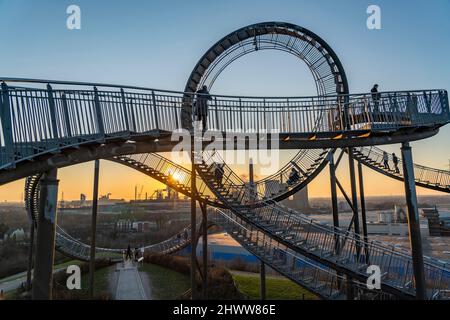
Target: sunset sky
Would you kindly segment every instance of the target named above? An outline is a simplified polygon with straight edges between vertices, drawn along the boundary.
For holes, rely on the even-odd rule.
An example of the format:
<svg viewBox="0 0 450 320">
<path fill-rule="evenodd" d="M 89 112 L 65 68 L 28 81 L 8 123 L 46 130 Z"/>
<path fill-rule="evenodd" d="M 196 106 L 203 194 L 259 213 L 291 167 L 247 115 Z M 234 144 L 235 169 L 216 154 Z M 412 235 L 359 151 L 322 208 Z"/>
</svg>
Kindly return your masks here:
<svg viewBox="0 0 450 320">
<path fill-rule="evenodd" d="M 450 2 L 445 0 L 413 2 L 409 1 L 285 1 L 282 5 L 272 1 L 162 1 L 157 3 L 150 1 L 49 1 L 0 0 L 0 28 L 2 32 L 2 48 L 0 52 L 0 76 L 114 83 L 182 91 L 193 67 L 205 51 L 220 38 L 232 31 L 248 24 L 265 21 L 284 21 L 300 25 L 313 31 L 329 43 L 343 63 L 349 82 L 351 92 L 368 92 L 374 83 L 378 83 L 381 91 L 437 88 L 450 89 L 449 41 L 450 27 Z M 222 73 L 211 92 L 217 94 L 281 96 L 315 95 L 312 78 L 304 63 L 286 53 L 266 51 L 253 53 L 238 60 Z M 100 194 L 111 193 L 113 198 L 134 198 L 134 185 L 144 185 L 144 191 L 150 195 L 155 188 L 163 188 L 162 184 L 130 169 L 107 161 L 101 161 Z M 412 143 L 415 162 L 442 169 L 448 168 L 450 153 L 450 126 L 445 126 L 436 137 Z M 60 193 L 64 192 L 65 200 L 78 199 L 80 192 L 92 196 L 93 162 L 59 170 Z M 403 184 L 364 169 L 367 195 L 397 195 L 403 193 Z M 0 187 L 0 201 L 13 201 L 22 198 L 24 182 L 20 180 Z M 82 14 L 82 30 L 67 30 L 66 25 L 66 7 L 71 4 L 79 4 Z M 368 30 L 366 26 L 366 9 L 369 4 L 379 4 L 382 15 L 382 30 Z M 329 196 L 329 178 L 327 169 L 310 185 L 310 196 Z M 347 162 L 343 161 L 337 175 L 347 185 Z M 285 164 L 296 151 L 280 151 L 280 165 Z M 400 145 L 382 147 L 400 155 Z M 439 193 L 418 188 L 419 195 Z M 236 168 L 240 174 L 245 174 L 248 168 L 244 165 Z"/>
</svg>

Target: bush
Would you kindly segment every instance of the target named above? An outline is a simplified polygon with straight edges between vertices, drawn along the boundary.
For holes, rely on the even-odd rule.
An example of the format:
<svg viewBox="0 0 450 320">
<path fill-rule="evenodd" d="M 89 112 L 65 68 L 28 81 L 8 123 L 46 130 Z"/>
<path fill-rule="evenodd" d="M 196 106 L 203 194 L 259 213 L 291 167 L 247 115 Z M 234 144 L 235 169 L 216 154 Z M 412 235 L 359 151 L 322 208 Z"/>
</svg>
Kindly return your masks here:
<svg viewBox="0 0 450 320">
<path fill-rule="evenodd" d="M 208 267 L 208 292 L 207 294 L 209 299 L 219 299 L 223 300 L 234 299 L 242 299 L 243 297 L 236 288 L 232 275 L 224 268 L 218 267 Z M 186 275 L 190 275 L 190 262 L 186 257 L 176 256 L 166 254 L 152 253 L 144 255 L 144 262 L 158 265 Z M 202 282 L 198 270 L 196 275 L 197 283 L 197 289 L 199 292 L 202 288 Z M 189 295 L 183 295 L 183 298 L 187 298 Z"/>
</svg>

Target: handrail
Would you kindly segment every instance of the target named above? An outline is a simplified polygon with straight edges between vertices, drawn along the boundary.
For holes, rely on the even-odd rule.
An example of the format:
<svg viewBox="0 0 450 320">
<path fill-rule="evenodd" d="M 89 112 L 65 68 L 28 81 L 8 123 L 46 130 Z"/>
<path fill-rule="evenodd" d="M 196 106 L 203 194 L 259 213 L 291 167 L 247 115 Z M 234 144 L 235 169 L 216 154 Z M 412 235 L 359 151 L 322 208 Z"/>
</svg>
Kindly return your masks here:
<svg viewBox="0 0 450 320">
<path fill-rule="evenodd" d="M 10 77 L 0 77 L 0 82 L 28 83 L 53 84 L 66 85 L 95 87 L 104 87 L 129 89 L 150 91 L 188 95 L 192 95 L 194 92 L 187 92 L 172 90 L 138 86 L 114 84 L 93 82 L 73 81 L 56 80 L 46 79 L 33 79 Z M 250 96 L 240 95 L 236 96 L 232 95 L 224 95 L 210 94 L 214 97 L 254 99 L 264 98 L 265 99 L 307 99 L 336 98 L 340 98 L 349 96 L 358 97 L 363 97 L 368 95 L 372 95 L 372 93 L 362 92 L 361 93 L 345 94 L 337 94 L 322 96 L 313 96 L 315 95 L 307 96 Z M 446 92 L 446 89 L 423 89 L 421 90 L 411 90 L 389 91 L 381 91 L 378 93 L 384 95 L 398 93 L 418 93 L 438 91 Z"/>
<path fill-rule="evenodd" d="M 393 166 L 393 156 L 387 152 L 387 156 L 389 168 L 384 168 L 384 164 L 383 155 L 385 151 L 375 146 L 371 147 L 359 147 L 355 148 L 355 155 L 357 159 L 367 166 L 382 172 L 398 179 L 403 179 L 403 172 L 402 161 L 400 157 L 398 157 L 398 173 Z M 414 163 L 415 176 L 415 180 L 420 186 L 435 189 L 445 192 L 450 192 L 450 171 L 441 169 L 434 168 Z M 369 162 L 370 161 L 374 161 L 376 165 Z M 367 157 L 367 160 L 362 157 Z"/>
<path fill-rule="evenodd" d="M 19 162 L 51 152 L 59 152 L 65 148 L 91 142 L 101 142 L 111 138 L 128 140 L 137 136 L 175 132 L 192 122 L 192 109 L 194 96 L 187 97 L 182 93 L 176 94 L 152 90 L 143 92 L 115 87 L 115 91 L 99 90 L 96 86 L 76 89 L 54 88 L 47 83 L 45 88 L 33 89 L 22 89 L 11 87 L 2 82 L 2 104 L 0 146 L 0 168 L 9 168 Z M 288 97 L 271 99 L 265 97 L 251 98 L 214 96 L 214 106 L 209 106 L 213 111 L 208 118 L 208 126 L 212 133 L 255 134 L 310 134 L 323 133 L 328 135 L 336 133 L 369 131 L 387 133 L 392 133 L 402 128 L 429 128 L 434 130 L 438 127 L 450 122 L 450 113 L 448 109 L 448 95 L 446 91 L 433 90 L 428 92 L 421 91 L 380 93 L 375 98 L 370 92 L 363 95 L 336 96 L 303 97 L 297 98 Z"/>
</svg>

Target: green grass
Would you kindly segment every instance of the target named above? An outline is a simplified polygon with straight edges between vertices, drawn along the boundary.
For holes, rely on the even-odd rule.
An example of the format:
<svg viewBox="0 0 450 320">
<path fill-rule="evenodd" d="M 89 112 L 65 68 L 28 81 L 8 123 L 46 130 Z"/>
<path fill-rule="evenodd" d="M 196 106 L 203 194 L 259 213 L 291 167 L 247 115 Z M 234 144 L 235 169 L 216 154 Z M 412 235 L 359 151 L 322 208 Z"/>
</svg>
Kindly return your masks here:
<svg viewBox="0 0 450 320">
<path fill-rule="evenodd" d="M 145 264 L 139 267 L 139 271 L 145 272 L 148 276 L 150 282 L 151 292 L 151 299 L 156 300 L 175 299 L 190 288 L 189 277 L 185 275 L 181 274 L 177 272 L 157 265 L 145 263 Z"/>
<path fill-rule="evenodd" d="M 26 277 L 27 271 L 23 271 L 14 275 L 9 276 L 2 279 L 0 279 L 0 284 L 21 278 L 24 278 L 24 281 L 26 281 Z M 70 265 L 79 265 L 84 262 L 77 260 L 71 260 L 60 264 L 54 265 L 54 270 L 62 269 L 65 268 Z"/>
<path fill-rule="evenodd" d="M 10 290 L 12 291 L 5 292 L 4 295 L 4 299 L 7 300 L 17 300 L 19 299 L 19 295 L 17 291 L 18 290 Z"/>
<path fill-rule="evenodd" d="M 109 289 L 109 272 L 115 268 L 115 266 L 110 266 L 108 267 L 104 267 L 95 271 L 94 276 L 94 297 L 103 296 L 108 295 Z M 79 298 L 84 299 L 89 299 L 89 273 L 82 275 L 81 280 L 81 290 L 77 291 Z M 5 292 L 5 300 L 14 300 L 19 299 L 18 289 L 14 289 L 9 291 Z M 58 268 L 62 269 L 70 265 L 79 265 L 83 262 L 77 260 L 74 260 L 58 265 Z"/>
<path fill-rule="evenodd" d="M 95 271 L 94 276 L 94 299 L 98 299 L 98 297 L 103 296 L 111 296 L 109 289 L 109 273 L 112 272 L 115 266 L 109 266 L 101 268 Z M 89 273 L 87 273 L 82 275 L 81 280 L 81 289 L 78 293 L 79 299 L 89 299 Z"/>
<path fill-rule="evenodd" d="M 317 299 L 317 297 L 305 289 L 288 279 L 276 276 L 266 275 L 266 298 L 272 300 L 294 300 L 303 299 L 303 294 L 305 299 L 309 300 L 313 299 Z M 235 273 L 231 272 L 234 280 L 239 290 L 251 299 L 260 299 L 259 289 L 260 283 L 259 278 L 259 274 L 245 273 Z"/>
</svg>

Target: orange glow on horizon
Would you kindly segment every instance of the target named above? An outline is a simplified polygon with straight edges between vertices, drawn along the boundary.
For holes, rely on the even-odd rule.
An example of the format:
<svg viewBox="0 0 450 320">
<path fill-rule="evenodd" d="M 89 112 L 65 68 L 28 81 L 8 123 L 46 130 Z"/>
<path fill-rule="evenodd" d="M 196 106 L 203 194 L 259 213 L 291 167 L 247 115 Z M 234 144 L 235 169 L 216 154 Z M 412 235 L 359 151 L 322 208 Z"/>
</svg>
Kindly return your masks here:
<svg viewBox="0 0 450 320">
<path fill-rule="evenodd" d="M 165 185 L 137 171 L 119 164 L 103 160 L 100 166 L 100 180 L 99 191 L 100 195 L 111 193 L 111 198 L 129 200 L 134 199 L 134 191 L 135 185 L 144 185 L 143 194 L 151 195 L 155 190 L 165 188 Z M 64 201 L 79 199 L 81 193 L 85 194 L 88 199 L 92 199 L 93 161 L 71 167 L 63 168 L 58 171 L 59 187 L 59 197 L 60 201 L 64 192 Z M 404 186 L 402 182 L 391 179 L 367 168 L 363 168 L 365 196 L 391 196 L 404 194 Z M 328 168 L 326 168 L 307 186 L 310 198 L 319 197 L 330 197 L 330 192 Z M 19 201 L 23 198 L 24 180 L 20 180 L 0 186 L 0 202 L 9 201 Z M 350 190 L 350 185 L 348 177 L 348 163 L 344 158 L 337 171 L 337 175 L 346 190 Z M 245 165 L 232 166 L 236 173 L 244 179 L 248 181 L 248 172 Z M 421 188 L 417 188 L 417 195 L 444 195 L 439 192 Z M 183 180 L 183 175 L 176 171 L 170 175 L 174 180 L 179 182 Z M 255 167 L 255 180 L 265 177 L 258 173 L 257 167 Z"/>
</svg>

